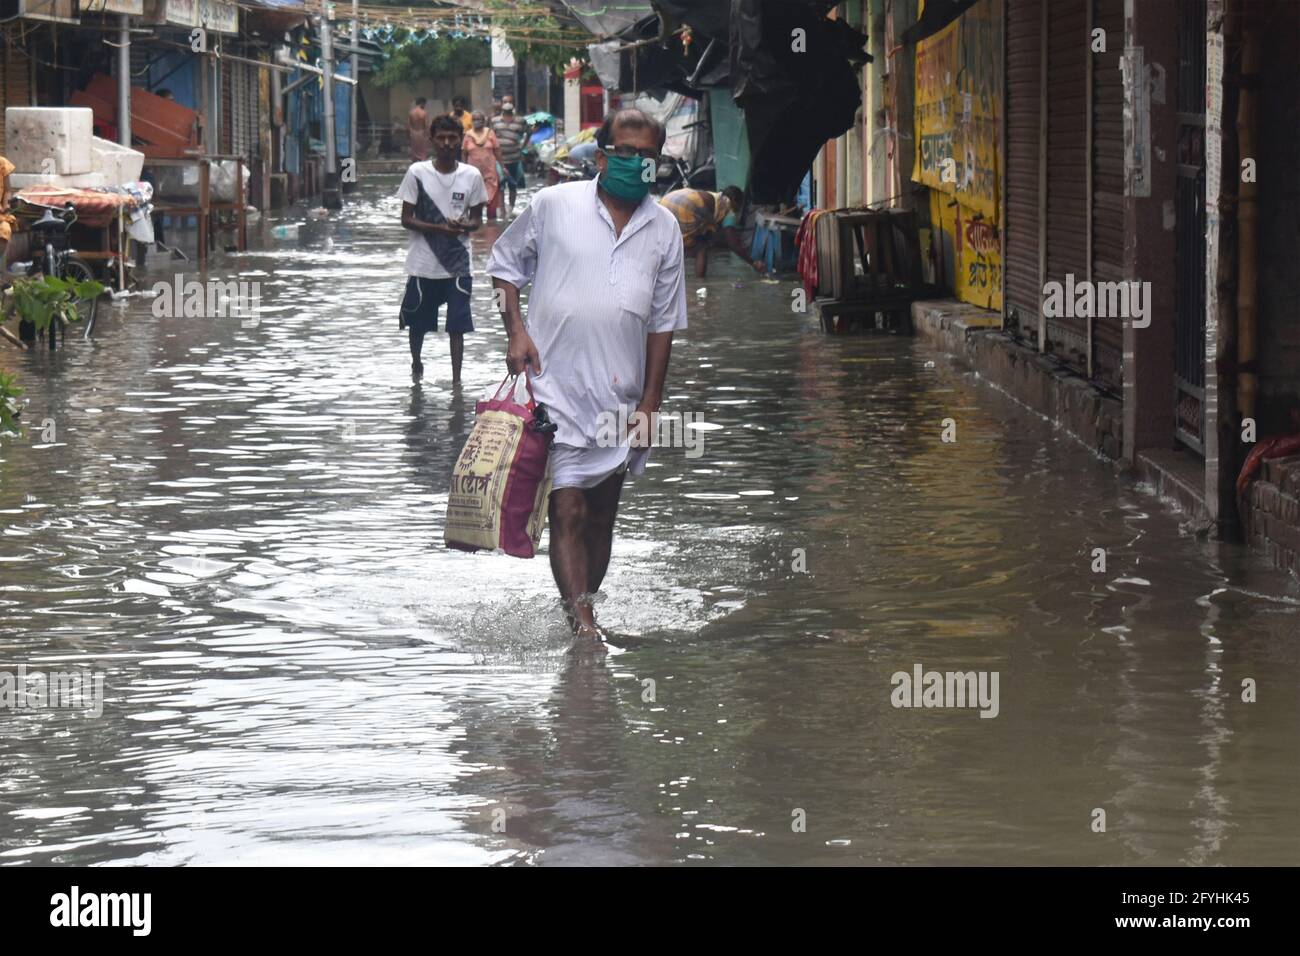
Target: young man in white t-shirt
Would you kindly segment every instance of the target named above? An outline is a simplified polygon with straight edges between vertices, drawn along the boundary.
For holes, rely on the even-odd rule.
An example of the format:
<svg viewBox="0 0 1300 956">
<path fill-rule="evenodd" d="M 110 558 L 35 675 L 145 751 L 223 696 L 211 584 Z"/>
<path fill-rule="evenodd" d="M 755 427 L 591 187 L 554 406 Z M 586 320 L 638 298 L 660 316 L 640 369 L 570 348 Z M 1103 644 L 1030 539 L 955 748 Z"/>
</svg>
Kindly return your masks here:
<svg viewBox="0 0 1300 956">
<path fill-rule="evenodd" d="M 434 159 L 411 164 L 396 195 L 402 200 L 401 224 L 410 231 L 406 265 L 408 280 L 400 311 L 399 327 L 409 331 L 413 381 L 423 378 L 421 350 L 425 334 L 437 331 L 438 310 L 444 302 L 447 306 L 446 329 L 450 336 L 453 386 L 460 381 L 464 333 L 474 331 L 470 306 L 471 279 L 469 234 L 479 228 L 487 196 L 482 176 L 475 167 L 456 161 L 463 134 L 461 124 L 453 117 L 443 115 L 435 118 L 431 125 Z"/>
</svg>

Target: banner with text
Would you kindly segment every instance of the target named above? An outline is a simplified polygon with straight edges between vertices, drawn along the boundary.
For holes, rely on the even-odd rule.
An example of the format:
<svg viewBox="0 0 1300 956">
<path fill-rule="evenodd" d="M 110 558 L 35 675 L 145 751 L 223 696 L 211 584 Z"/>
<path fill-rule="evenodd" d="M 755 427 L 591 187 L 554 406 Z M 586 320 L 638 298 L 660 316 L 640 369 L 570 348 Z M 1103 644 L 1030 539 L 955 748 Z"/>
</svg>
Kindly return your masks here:
<svg viewBox="0 0 1300 956">
<path fill-rule="evenodd" d="M 1002 72 L 1001 67 L 1002 19 L 1000 2 L 981 0 L 954 22 L 916 46 L 915 130 L 919 140 L 912 179 L 931 188 L 932 226 L 942 233 L 942 246 L 954 256 L 955 295 L 962 301 L 1000 311 L 1001 305 L 1000 197 Z"/>
<path fill-rule="evenodd" d="M 983 214 L 990 221 L 997 223 L 999 206 L 1002 81 L 1001 60 L 1001 4 L 990 0 L 980 0 L 957 20 L 933 36 L 916 44 L 915 126 L 919 140 L 912 179 L 956 198 L 965 206 Z"/>
</svg>

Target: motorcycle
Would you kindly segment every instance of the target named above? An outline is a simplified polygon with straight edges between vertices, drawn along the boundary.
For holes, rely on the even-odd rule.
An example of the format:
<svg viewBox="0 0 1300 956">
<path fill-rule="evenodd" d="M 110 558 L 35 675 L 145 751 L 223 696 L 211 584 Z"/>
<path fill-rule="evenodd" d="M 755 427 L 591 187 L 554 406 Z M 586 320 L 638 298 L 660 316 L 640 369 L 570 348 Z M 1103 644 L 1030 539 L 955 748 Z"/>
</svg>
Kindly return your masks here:
<svg viewBox="0 0 1300 956">
<path fill-rule="evenodd" d="M 655 190 L 656 194 L 663 195 L 678 189 L 685 188 L 708 190 L 714 190 L 716 185 L 716 169 L 712 160 L 692 169 L 682 157 L 663 156 L 657 170 Z"/>
<path fill-rule="evenodd" d="M 593 141 L 574 145 L 563 159 L 554 161 L 549 168 L 548 180 L 552 183 L 594 179 L 598 175 L 594 160 L 598 148 Z"/>
</svg>

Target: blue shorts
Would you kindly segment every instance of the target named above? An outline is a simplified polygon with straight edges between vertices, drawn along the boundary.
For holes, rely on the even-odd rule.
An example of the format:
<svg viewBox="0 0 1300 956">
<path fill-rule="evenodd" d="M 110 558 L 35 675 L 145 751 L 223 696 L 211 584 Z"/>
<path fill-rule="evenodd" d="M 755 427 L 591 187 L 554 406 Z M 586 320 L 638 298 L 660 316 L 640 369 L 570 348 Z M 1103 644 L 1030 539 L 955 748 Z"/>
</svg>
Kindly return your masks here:
<svg viewBox="0 0 1300 956">
<path fill-rule="evenodd" d="M 503 163 L 502 165 L 506 175 L 506 180 L 517 189 L 524 189 L 526 185 L 524 169 L 522 159 L 511 163 Z"/>
<path fill-rule="evenodd" d="M 455 335 L 474 331 L 470 306 L 472 277 L 466 276 L 438 279 L 409 276 L 399 313 L 399 329 L 409 328 L 425 333 L 438 331 L 438 311 L 445 302 L 447 308 L 446 331 Z"/>
</svg>

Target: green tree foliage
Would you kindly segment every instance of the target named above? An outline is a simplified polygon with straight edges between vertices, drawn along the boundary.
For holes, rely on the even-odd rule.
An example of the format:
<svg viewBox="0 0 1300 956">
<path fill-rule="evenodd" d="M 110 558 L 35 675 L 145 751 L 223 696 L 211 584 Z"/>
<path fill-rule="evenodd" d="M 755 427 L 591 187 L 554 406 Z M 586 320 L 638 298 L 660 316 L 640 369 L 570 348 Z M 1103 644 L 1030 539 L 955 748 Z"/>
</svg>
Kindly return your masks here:
<svg viewBox="0 0 1300 956">
<path fill-rule="evenodd" d="M 435 37 L 423 31 L 414 33 L 403 28 L 394 32 L 393 41 L 383 45 L 383 58 L 374 75 L 375 84 L 382 89 L 404 83 L 415 86 L 428 81 L 471 74 L 491 67 L 490 45 L 487 39 L 482 37 L 454 38 L 444 32 Z"/>
<path fill-rule="evenodd" d="M 23 390 L 16 382 L 14 376 L 10 373 L 0 370 L 0 435 L 9 432 L 17 433 L 19 429 L 17 420 L 20 409 L 19 398 Z"/>
<path fill-rule="evenodd" d="M 588 55 L 586 44 L 595 39 L 584 31 L 564 26 L 551 14 L 518 16 L 511 13 L 518 4 L 512 0 L 486 0 L 485 7 L 492 11 L 499 11 L 497 22 L 505 29 L 507 43 L 517 59 L 526 59 L 530 65 L 542 65 L 558 70 L 565 68 L 573 57 L 585 61 Z"/>
<path fill-rule="evenodd" d="M 512 52 L 532 65 L 543 65 L 558 71 L 567 66 L 572 57 L 585 61 L 588 55 L 586 45 L 594 39 L 580 26 L 560 20 L 548 13 L 518 13 L 521 0 L 482 0 L 473 10 L 440 4 L 412 7 L 408 0 L 368 0 L 372 6 L 393 7 L 396 14 L 414 11 L 433 29 L 413 31 L 404 27 L 380 28 L 391 33 L 391 37 L 380 41 L 385 57 L 375 74 L 377 83 L 386 88 L 401 82 L 415 82 L 470 73 L 490 66 L 490 48 L 483 33 L 491 25 L 503 30 Z M 536 11 L 544 6 L 539 2 L 521 4 Z"/>
</svg>

